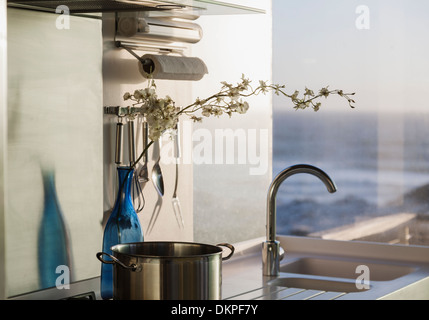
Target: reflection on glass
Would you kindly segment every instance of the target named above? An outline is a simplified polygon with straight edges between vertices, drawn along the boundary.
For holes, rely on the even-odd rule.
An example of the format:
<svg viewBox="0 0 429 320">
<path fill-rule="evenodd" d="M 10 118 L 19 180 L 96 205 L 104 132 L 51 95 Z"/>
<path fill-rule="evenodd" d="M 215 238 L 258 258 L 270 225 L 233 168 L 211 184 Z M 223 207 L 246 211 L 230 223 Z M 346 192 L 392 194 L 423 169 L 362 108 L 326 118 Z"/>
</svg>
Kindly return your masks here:
<svg viewBox="0 0 429 320">
<path fill-rule="evenodd" d="M 41 288 L 48 288 L 56 286 L 57 278 L 61 275 L 57 273 L 57 268 L 61 266 L 71 267 L 70 246 L 67 229 L 64 220 L 62 211 L 58 199 L 55 184 L 55 177 L 54 170 L 42 170 L 44 194 L 44 209 L 38 236 L 38 257 L 39 275 Z"/>
<path fill-rule="evenodd" d="M 55 189 L 46 193 L 46 207 L 50 206 L 53 197 L 59 202 L 73 246 L 69 248 L 72 254 L 72 282 L 79 282 L 99 276 L 100 268 L 93 254 L 99 251 L 102 232 L 100 220 L 103 210 L 103 143 L 102 122 L 99 111 L 103 101 L 102 72 L 99 64 L 102 59 L 101 20 L 70 16 L 70 30 L 58 30 L 49 13 L 7 8 L 8 40 L 7 44 L 8 58 L 7 64 L 8 76 L 7 137 L 1 135 L 0 139 L 7 139 L 3 153 L 7 160 L 6 171 L 9 178 L 5 186 L 8 206 L 5 212 L 5 263 L 7 282 L 6 287 L 8 296 L 12 297 L 40 290 L 39 256 L 49 255 L 47 246 L 48 232 L 51 219 L 48 214 L 44 217 L 44 197 L 40 171 L 41 164 L 55 168 Z M 55 274 L 55 268 L 50 274 L 65 280 L 66 273 Z M 40 260 L 40 267 L 44 274 L 47 261 Z M 33 39 L 43 38 L 43 46 Z M 39 253 L 39 232 L 42 239 Z M 55 283 L 51 281 L 47 286 L 51 286 Z M 57 236 L 64 232 L 58 231 Z"/>
</svg>

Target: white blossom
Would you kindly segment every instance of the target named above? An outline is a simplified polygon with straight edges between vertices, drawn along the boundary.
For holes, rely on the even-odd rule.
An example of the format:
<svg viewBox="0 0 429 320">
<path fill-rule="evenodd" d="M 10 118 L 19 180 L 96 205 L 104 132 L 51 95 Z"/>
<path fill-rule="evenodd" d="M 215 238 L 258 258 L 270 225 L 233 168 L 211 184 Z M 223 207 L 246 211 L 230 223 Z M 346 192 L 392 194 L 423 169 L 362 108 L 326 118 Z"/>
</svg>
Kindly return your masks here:
<svg viewBox="0 0 429 320">
<path fill-rule="evenodd" d="M 290 95 L 284 92 L 285 86 L 276 84 L 269 84 L 265 81 L 259 81 L 259 86 L 254 89 L 251 86 L 251 81 L 244 76 L 243 74 L 239 83 L 235 86 L 230 83 L 223 81 L 220 91 L 206 99 L 197 98 L 194 103 L 183 108 L 176 107 L 174 100 L 168 95 L 164 98 L 158 98 L 156 91 L 155 81 L 151 80 L 147 88 L 139 90 L 135 90 L 133 94 L 127 92 L 122 96 L 125 101 L 130 100 L 135 101 L 132 107 L 140 106 L 141 113 L 145 118 L 149 127 L 149 137 L 152 141 L 156 141 L 166 132 L 171 132 L 175 130 L 180 116 L 187 115 L 193 122 L 202 122 L 203 117 L 209 117 L 214 116 L 219 117 L 225 114 L 231 117 L 235 114 L 243 114 L 247 113 L 250 107 L 249 102 L 242 100 L 261 93 L 266 94 L 272 89 L 276 95 L 282 95 L 290 99 L 295 109 L 304 109 L 312 107 L 314 111 L 318 111 L 321 107 L 321 103 L 315 100 L 321 97 L 327 98 L 330 94 L 336 94 L 348 100 L 350 107 L 354 108 L 353 103 L 356 102 L 349 97 L 355 93 L 346 94 L 341 90 L 337 90 L 329 91 L 328 87 L 322 88 L 316 97 L 313 91 L 305 87 L 304 98 L 299 98 L 300 91 L 296 90 Z M 198 112 L 201 116 L 194 115 Z M 135 114 L 129 117 L 135 117 Z M 142 154 L 139 159 L 144 155 Z"/>
</svg>

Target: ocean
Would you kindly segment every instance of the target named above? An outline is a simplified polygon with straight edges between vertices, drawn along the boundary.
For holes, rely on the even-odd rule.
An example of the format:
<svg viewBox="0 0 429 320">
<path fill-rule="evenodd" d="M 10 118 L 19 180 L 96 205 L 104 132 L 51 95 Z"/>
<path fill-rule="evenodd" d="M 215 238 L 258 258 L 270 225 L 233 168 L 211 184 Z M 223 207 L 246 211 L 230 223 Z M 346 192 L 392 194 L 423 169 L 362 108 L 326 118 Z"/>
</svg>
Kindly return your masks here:
<svg viewBox="0 0 429 320">
<path fill-rule="evenodd" d="M 303 163 L 313 165 L 325 171 L 335 181 L 339 192 L 330 195 L 324 186 L 317 178 L 310 175 L 297 175 L 289 178 L 281 187 L 277 196 L 278 228 L 282 234 L 304 234 L 327 229 L 355 222 L 365 218 L 404 210 L 428 215 L 429 191 L 429 114 L 364 113 L 354 110 L 339 113 L 327 112 L 314 112 L 308 110 L 274 112 L 273 169 L 274 176 L 289 166 Z M 417 190 L 420 197 L 415 197 Z"/>
</svg>

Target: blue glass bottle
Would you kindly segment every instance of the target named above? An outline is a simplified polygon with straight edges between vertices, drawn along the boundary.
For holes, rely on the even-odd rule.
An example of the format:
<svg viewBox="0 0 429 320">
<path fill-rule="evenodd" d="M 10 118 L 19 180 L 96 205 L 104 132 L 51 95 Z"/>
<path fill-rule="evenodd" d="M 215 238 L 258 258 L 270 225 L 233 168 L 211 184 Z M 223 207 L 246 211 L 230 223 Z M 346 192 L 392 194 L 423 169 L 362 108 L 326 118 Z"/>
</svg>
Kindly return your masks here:
<svg viewBox="0 0 429 320">
<path fill-rule="evenodd" d="M 132 168 L 126 167 L 117 167 L 118 174 L 119 186 L 116 201 L 112 212 L 104 230 L 103 243 L 103 252 L 112 254 L 111 247 L 112 247 L 118 244 L 143 242 L 144 238 L 139 219 L 133 206 L 131 195 L 131 189 L 134 171 Z M 101 276 L 101 297 L 104 299 L 111 299 L 113 296 L 113 265 L 102 263 Z M 110 260 L 106 256 L 104 260 Z"/>
<path fill-rule="evenodd" d="M 61 266 L 65 266 L 70 269 L 70 264 L 71 260 L 70 255 L 70 246 L 68 234 L 63 215 L 58 199 L 55 184 L 55 176 L 53 170 L 42 170 L 43 185 L 44 191 L 44 209 L 38 235 L 38 261 L 39 277 L 41 289 L 54 287 L 58 284 L 56 282 L 60 274 L 57 273 L 57 267 Z"/>
</svg>

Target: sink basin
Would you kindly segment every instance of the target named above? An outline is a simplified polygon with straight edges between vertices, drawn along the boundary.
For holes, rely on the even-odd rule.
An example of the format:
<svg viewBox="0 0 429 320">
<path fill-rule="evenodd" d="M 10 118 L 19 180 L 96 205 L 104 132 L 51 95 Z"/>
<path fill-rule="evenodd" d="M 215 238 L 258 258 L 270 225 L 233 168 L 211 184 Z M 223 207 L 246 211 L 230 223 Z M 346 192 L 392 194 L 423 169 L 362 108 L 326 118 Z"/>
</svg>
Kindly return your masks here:
<svg viewBox="0 0 429 320">
<path fill-rule="evenodd" d="M 364 242 L 326 240 L 322 239 L 285 236 L 281 236 L 277 239 L 286 252 L 284 258 L 280 263 L 280 276 L 264 276 L 261 269 L 261 242 L 265 241 L 265 237 L 248 241 L 235 245 L 237 256 L 224 264 L 222 286 L 224 299 L 231 300 L 397 300 L 429 300 L 429 247 L 394 245 Z M 358 266 L 367 266 L 369 273 L 356 272 L 363 269 Z M 364 285 L 369 285 L 367 290 L 361 289 Z"/>
<path fill-rule="evenodd" d="M 358 292 L 364 292 L 369 289 L 358 289 L 354 281 L 344 281 L 326 280 L 306 278 L 285 278 L 278 278 L 270 282 L 269 285 L 274 286 L 292 288 L 297 288 L 309 290 L 314 290 L 330 292 L 341 292 L 345 293 Z"/>
<path fill-rule="evenodd" d="M 394 280 L 414 272 L 416 268 L 405 266 L 390 264 L 380 264 L 371 262 L 342 260 L 311 258 L 299 258 L 301 259 L 280 266 L 280 271 L 284 273 L 288 273 L 318 276 L 351 279 L 356 280 L 361 273 L 356 273 L 357 266 L 366 265 L 369 269 L 369 277 L 371 281 L 389 281 Z"/>
</svg>

